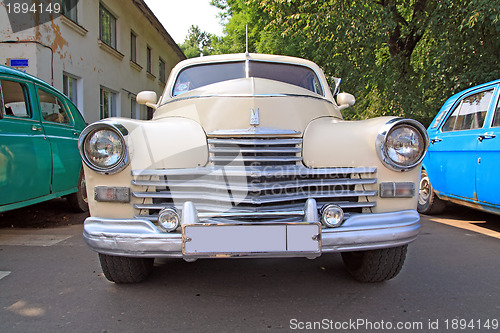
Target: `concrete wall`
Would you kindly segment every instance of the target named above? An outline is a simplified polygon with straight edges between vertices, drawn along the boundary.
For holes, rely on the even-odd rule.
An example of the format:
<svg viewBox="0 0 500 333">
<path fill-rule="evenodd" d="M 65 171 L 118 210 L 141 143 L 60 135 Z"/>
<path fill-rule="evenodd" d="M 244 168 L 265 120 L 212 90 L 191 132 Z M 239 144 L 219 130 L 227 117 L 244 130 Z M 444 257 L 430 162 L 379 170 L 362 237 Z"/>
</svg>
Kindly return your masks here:
<svg viewBox="0 0 500 333">
<path fill-rule="evenodd" d="M 99 41 L 99 0 L 85 0 L 79 2 L 77 6 L 78 15 L 77 24 L 63 16 L 34 28 L 15 33 L 10 28 L 5 6 L 0 6 L 0 41 L 11 41 L 16 43 L 0 43 L 0 63 L 5 64 L 9 58 L 29 58 L 29 67 L 21 69 L 50 83 L 63 92 L 63 72 L 77 78 L 78 89 L 77 105 L 89 124 L 100 119 L 100 88 L 104 87 L 116 94 L 116 110 L 118 116 L 131 117 L 131 101 L 138 92 L 145 90 L 156 91 L 159 96 L 165 87 L 159 78 L 159 58 L 165 61 L 167 78 L 170 71 L 184 56 L 175 43 L 141 0 L 102 0 L 101 3 L 116 17 L 117 45 L 115 50 Z M 130 37 L 131 29 L 137 37 L 137 65 L 130 61 Z M 146 70 L 146 49 L 148 45 L 152 51 L 152 69 L 150 75 Z M 141 119 L 145 119 L 147 114 L 144 106 L 141 106 Z"/>
</svg>

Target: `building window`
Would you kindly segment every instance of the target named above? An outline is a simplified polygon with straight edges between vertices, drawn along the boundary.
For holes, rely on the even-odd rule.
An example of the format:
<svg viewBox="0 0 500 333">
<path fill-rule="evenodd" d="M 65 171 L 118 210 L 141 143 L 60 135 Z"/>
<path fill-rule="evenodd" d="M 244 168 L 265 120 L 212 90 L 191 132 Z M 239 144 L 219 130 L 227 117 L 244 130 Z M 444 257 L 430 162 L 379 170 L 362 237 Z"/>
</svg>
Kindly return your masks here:
<svg viewBox="0 0 500 333">
<path fill-rule="evenodd" d="M 116 111 L 116 93 L 113 92 L 105 88 L 101 87 L 100 92 L 100 119 L 117 116 Z"/>
<path fill-rule="evenodd" d="M 132 32 L 131 31 L 130 38 L 130 60 L 136 63 L 137 63 L 136 47 L 137 39 L 136 35 Z"/>
<path fill-rule="evenodd" d="M 100 34 L 99 36 L 101 41 L 115 49 L 116 49 L 116 18 L 104 7 L 100 3 L 99 10 L 99 20 Z"/>
<path fill-rule="evenodd" d="M 154 113 L 154 109 L 150 107 L 147 107 L 147 118 L 145 119 L 150 120 L 153 118 Z"/>
<path fill-rule="evenodd" d="M 152 52 L 150 47 L 148 45 L 147 50 L 147 64 L 146 69 L 147 67 L 147 72 L 152 73 Z"/>
<path fill-rule="evenodd" d="M 77 84 L 78 79 L 65 73 L 63 75 L 63 93 L 76 105 L 78 105 L 78 101 Z"/>
<path fill-rule="evenodd" d="M 159 78 L 161 82 L 165 83 L 166 81 L 166 72 L 165 63 L 160 57 L 159 62 Z"/>
<path fill-rule="evenodd" d="M 136 101 L 136 96 L 132 96 L 130 100 L 131 112 L 131 118 L 134 119 L 140 119 L 140 113 L 138 109 L 138 105 Z"/>
<path fill-rule="evenodd" d="M 78 22 L 77 17 L 77 6 L 78 0 L 62 0 L 62 14 L 66 16 L 68 18 L 77 23 Z"/>
</svg>

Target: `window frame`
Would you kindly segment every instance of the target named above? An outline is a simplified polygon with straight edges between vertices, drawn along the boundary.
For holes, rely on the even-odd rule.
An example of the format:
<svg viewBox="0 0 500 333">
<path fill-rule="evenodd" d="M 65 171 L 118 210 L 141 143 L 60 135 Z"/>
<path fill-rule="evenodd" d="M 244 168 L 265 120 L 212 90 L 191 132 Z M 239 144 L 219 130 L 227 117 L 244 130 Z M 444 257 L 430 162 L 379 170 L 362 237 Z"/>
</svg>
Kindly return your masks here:
<svg viewBox="0 0 500 333">
<path fill-rule="evenodd" d="M 496 128 L 500 127 L 500 86 L 497 86 L 498 91 L 496 98 L 496 102 L 493 111 L 492 110 L 493 114 L 491 118 L 490 127 L 491 128 Z M 497 124 L 494 123 L 497 122 Z"/>
<path fill-rule="evenodd" d="M 65 96 L 76 106 L 77 106 L 79 101 L 78 86 L 78 81 L 81 79 L 77 77 L 66 72 L 63 72 L 63 87 L 62 91 Z M 71 96 L 65 92 L 67 88 L 69 94 L 69 88 L 70 84 L 72 87 L 72 94 Z M 70 83 L 71 80 L 72 84 L 72 86 Z"/>
<path fill-rule="evenodd" d="M 66 102 L 64 98 L 53 92 L 40 86 L 36 86 L 36 92 L 37 96 L 40 107 L 40 120 L 42 123 L 46 123 L 60 125 L 70 127 L 74 126 L 74 120 L 71 112 L 69 107 Z M 40 91 L 44 92 L 44 93 L 54 97 L 60 104 L 69 122 L 57 122 L 48 120 L 44 118 L 42 110 L 42 104 L 41 106 L 42 101 L 40 97 Z"/>
<path fill-rule="evenodd" d="M 140 112 L 139 105 L 136 100 L 136 96 L 134 95 L 133 94 L 130 98 L 130 107 L 131 111 L 130 118 L 133 119 L 140 119 Z"/>
<path fill-rule="evenodd" d="M 160 82 L 165 83 L 166 83 L 166 63 L 160 56 L 159 61 L 159 78 Z"/>
<path fill-rule="evenodd" d="M 103 86 L 101 86 L 100 90 L 99 115 L 101 120 L 104 119 L 118 116 L 117 113 L 117 96 L 118 94 L 114 91 L 110 89 Z M 104 94 L 102 93 L 108 93 L 111 97 L 111 99 L 108 98 L 108 101 L 111 100 L 111 110 L 108 111 L 108 115 L 104 117 Z"/>
<path fill-rule="evenodd" d="M 447 113 L 446 117 L 442 117 L 445 119 L 441 121 L 440 129 L 439 129 L 441 133 L 446 133 L 455 132 L 476 130 L 485 128 L 487 123 L 486 121 L 488 117 L 488 112 L 491 106 L 491 104 L 495 96 L 495 88 L 490 86 L 479 90 L 472 91 L 464 95 L 457 99 L 453 105 Z M 457 120 L 462 114 L 462 110 L 461 110 L 464 100 L 474 95 L 488 92 L 489 90 L 491 93 L 491 97 L 486 110 L 486 114 L 480 127 L 474 128 L 456 129 L 457 124 Z M 454 123 L 453 128 L 449 129 L 450 130 L 445 130 L 445 126 L 459 107 L 460 109 Z"/>
<path fill-rule="evenodd" d="M 132 62 L 137 63 L 137 35 L 131 29 L 130 36 L 130 59 Z"/>
<path fill-rule="evenodd" d="M 61 0 L 62 13 L 65 17 L 74 22 L 78 24 L 78 0 Z M 74 6 L 68 11 L 70 12 L 67 11 L 67 7 L 71 7 L 71 2 L 74 2 Z"/>
<path fill-rule="evenodd" d="M 14 80 L 8 77 L 0 77 L 0 91 L 1 91 L 0 100 L 1 107 L 0 112 L 0 119 L 7 117 L 11 119 L 25 119 L 32 120 L 34 116 L 34 111 L 33 113 L 30 97 L 29 88 L 25 82 L 21 82 L 17 80 Z M 7 115 L 5 107 L 4 89 L 1 81 L 7 81 L 12 82 L 17 84 L 21 87 L 24 99 L 25 106 L 26 110 L 26 116 Z"/>
<path fill-rule="evenodd" d="M 104 43 L 112 48 L 116 50 L 117 48 L 117 19 L 109 9 L 107 9 L 100 1 L 99 6 L 99 39 Z M 108 42 L 105 37 L 104 33 L 103 14 L 105 14 L 111 19 L 110 24 L 111 24 L 109 34 L 111 40 Z"/>
<path fill-rule="evenodd" d="M 146 49 L 146 71 L 151 74 L 152 74 L 152 50 L 150 46 L 148 45 Z"/>
</svg>

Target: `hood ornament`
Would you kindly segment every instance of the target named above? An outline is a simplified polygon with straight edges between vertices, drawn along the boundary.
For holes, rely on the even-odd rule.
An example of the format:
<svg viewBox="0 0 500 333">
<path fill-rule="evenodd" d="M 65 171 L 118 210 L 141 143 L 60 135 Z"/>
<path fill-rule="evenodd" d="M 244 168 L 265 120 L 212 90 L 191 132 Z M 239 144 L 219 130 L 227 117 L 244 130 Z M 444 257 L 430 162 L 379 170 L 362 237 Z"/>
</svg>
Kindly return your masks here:
<svg viewBox="0 0 500 333">
<path fill-rule="evenodd" d="M 257 110 L 251 109 L 250 120 L 250 125 L 255 126 L 259 126 L 260 122 L 259 117 L 259 108 L 255 109 Z"/>
</svg>

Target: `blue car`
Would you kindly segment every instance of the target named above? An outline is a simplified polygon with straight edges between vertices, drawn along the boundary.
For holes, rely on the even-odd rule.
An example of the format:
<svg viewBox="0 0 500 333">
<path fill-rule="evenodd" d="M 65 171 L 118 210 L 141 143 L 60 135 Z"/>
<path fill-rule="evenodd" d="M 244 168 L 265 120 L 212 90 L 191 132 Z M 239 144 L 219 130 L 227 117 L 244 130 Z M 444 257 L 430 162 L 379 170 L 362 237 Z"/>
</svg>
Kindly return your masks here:
<svg viewBox="0 0 500 333">
<path fill-rule="evenodd" d="M 438 214 L 444 209 L 447 202 L 451 202 L 494 213 L 500 214 L 500 104 L 499 100 L 500 88 L 500 79 L 488 83 L 473 87 L 454 95 L 446 101 L 428 128 L 428 132 L 431 144 L 424 160 L 419 194 L 418 211 L 424 214 Z"/>
</svg>

